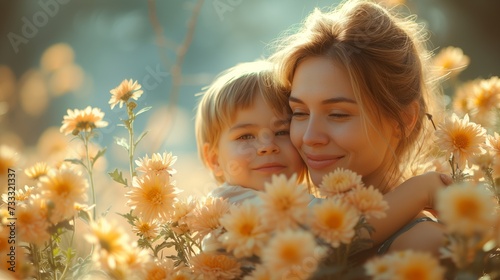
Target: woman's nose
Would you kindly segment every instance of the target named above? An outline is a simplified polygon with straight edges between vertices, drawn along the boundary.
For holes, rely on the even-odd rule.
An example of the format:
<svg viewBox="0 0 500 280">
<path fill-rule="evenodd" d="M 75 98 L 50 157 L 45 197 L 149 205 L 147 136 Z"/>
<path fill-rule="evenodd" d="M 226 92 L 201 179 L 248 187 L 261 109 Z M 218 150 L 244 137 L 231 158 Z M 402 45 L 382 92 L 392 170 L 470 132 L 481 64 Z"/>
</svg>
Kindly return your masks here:
<svg viewBox="0 0 500 280">
<path fill-rule="evenodd" d="M 304 132 L 303 139 L 303 143 L 306 145 L 311 146 L 324 145 L 328 143 L 328 134 L 326 130 L 325 132 L 326 126 L 319 119 L 312 117 L 311 117 Z"/>
</svg>

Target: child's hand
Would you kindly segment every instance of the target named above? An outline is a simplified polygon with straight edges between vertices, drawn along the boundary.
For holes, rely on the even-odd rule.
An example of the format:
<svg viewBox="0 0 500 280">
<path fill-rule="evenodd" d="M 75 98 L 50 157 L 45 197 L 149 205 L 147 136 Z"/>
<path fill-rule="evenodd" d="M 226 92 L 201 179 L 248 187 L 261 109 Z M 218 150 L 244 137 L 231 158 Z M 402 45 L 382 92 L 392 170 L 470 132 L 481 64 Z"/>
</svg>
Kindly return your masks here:
<svg viewBox="0 0 500 280">
<path fill-rule="evenodd" d="M 450 175 L 444 174 L 440 174 L 441 181 L 447 186 L 451 185 L 453 182 L 452 177 Z"/>
<path fill-rule="evenodd" d="M 435 209 L 435 198 L 438 191 L 443 188 L 452 184 L 453 182 L 452 178 L 449 175 L 432 171 L 433 172 L 428 172 L 416 177 L 421 177 L 421 183 L 427 187 L 427 204 L 425 208 L 429 209 Z"/>
</svg>

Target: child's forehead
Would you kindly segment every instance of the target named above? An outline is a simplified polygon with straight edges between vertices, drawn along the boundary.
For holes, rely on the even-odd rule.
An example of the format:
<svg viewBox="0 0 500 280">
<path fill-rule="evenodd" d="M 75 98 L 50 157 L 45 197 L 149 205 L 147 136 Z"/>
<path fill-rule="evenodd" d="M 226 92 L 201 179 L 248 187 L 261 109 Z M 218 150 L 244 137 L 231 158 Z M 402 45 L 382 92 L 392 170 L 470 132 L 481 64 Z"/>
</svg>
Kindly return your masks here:
<svg viewBox="0 0 500 280">
<path fill-rule="evenodd" d="M 264 124 L 272 128 L 277 127 L 281 127 L 285 125 L 289 125 L 291 117 L 286 111 L 280 112 L 268 106 L 257 106 L 257 103 L 246 108 L 241 108 L 238 110 L 234 110 L 230 117 L 226 121 L 223 127 L 224 130 L 230 129 L 232 127 L 241 123 L 253 124 L 257 125 L 258 124 L 262 125 L 263 122 L 262 115 L 266 115 L 271 117 L 266 118 Z"/>
</svg>

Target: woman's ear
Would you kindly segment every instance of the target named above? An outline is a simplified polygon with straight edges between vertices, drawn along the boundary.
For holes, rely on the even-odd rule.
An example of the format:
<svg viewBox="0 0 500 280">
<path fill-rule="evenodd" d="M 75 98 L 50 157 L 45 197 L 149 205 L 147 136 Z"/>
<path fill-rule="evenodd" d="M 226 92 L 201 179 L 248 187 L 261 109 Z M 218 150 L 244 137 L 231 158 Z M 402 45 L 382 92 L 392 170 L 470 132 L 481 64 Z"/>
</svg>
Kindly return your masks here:
<svg viewBox="0 0 500 280">
<path fill-rule="evenodd" d="M 218 155 L 216 149 L 212 147 L 209 143 L 204 143 L 203 146 L 203 158 L 209 169 L 211 169 L 213 174 L 217 177 L 223 176 L 223 172 L 218 160 Z"/>
<path fill-rule="evenodd" d="M 420 110 L 420 106 L 416 100 L 408 105 L 402 117 L 402 121 L 403 121 L 405 126 L 404 128 L 405 136 L 408 136 L 414 128 L 418 119 L 419 114 Z"/>
</svg>

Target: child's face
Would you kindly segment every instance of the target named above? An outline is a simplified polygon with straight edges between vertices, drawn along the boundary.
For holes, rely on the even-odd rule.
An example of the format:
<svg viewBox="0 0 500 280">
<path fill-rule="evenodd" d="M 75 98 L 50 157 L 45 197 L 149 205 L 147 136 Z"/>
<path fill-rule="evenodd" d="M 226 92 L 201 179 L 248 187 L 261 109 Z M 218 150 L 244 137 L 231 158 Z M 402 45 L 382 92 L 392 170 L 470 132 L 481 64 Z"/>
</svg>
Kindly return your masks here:
<svg viewBox="0 0 500 280">
<path fill-rule="evenodd" d="M 234 122 L 223 131 L 216 152 L 211 154 L 212 167 L 217 176 L 223 175 L 227 183 L 257 190 L 264 190 L 264 182 L 269 182 L 273 174 L 284 174 L 289 177 L 295 173 L 299 174 L 305 167 L 298 153 L 291 142 L 289 134 L 289 120 L 284 116 L 280 118 L 276 116 L 272 110 L 264 101 L 262 97 L 258 95 L 252 107 L 240 110 L 236 114 Z"/>
</svg>

